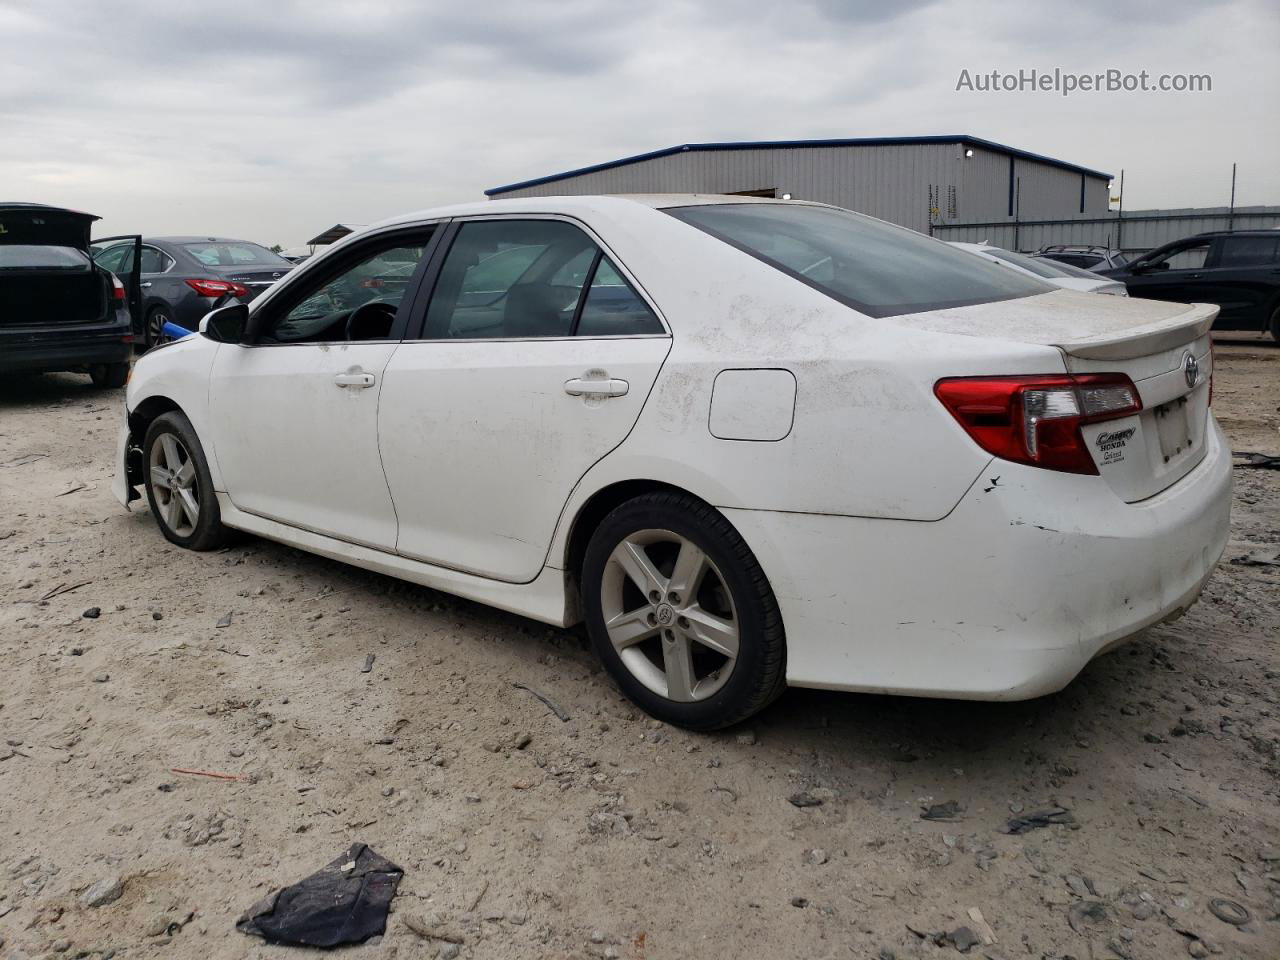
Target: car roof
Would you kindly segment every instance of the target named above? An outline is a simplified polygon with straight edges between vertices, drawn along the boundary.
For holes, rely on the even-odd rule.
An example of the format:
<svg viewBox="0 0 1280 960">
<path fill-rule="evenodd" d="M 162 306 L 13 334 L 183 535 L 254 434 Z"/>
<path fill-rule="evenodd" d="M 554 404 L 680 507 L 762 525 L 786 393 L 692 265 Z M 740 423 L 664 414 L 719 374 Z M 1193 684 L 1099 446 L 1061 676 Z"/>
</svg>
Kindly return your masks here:
<svg viewBox="0 0 1280 960">
<path fill-rule="evenodd" d="M 250 241 L 232 238 L 203 235 L 178 235 L 171 236 L 144 237 L 144 242 L 163 242 L 180 244 L 193 243 L 256 243 L 256 241 Z"/>
<path fill-rule="evenodd" d="M 677 207 L 718 204 L 782 204 L 816 206 L 826 205 L 804 201 L 717 194 L 624 194 L 545 196 L 483 200 L 425 209 L 393 217 L 371 225 L 372 228 L 458 217 L 489 214 L 534 213 L 563 213 L 568 215 L 611 212 L 642 207 L 659 210 Z"/>
</svg>

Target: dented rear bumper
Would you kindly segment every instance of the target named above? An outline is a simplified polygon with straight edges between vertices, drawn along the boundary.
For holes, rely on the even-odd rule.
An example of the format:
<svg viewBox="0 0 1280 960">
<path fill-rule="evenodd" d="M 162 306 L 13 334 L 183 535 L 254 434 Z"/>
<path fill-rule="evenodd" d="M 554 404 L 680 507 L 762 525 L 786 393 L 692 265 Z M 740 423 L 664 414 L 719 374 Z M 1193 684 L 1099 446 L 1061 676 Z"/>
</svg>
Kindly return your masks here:
<svg viewBox="0 0 1280 960">
<path fill-rule="evenodd" d="M 787 679 L 792 685 L 941 697 L 1007 700 L 1027 699 L 1061 689 L 1095 656 L 1149 626 L 1179 614 L 1195 601 L 1225 548 L 1229 531 L 1232 459 L 1219 426 L 1209 418 L 1205 457 L 1189 474 L 1158 495 L 1131 505 L 1120 500 L 1102 478 L 1060 473 L 994 460 L 949 516 L 932 523 L 736 510 L 725 511 L 758 556 L 781 606 L 787 637 Z"/>
</svg>

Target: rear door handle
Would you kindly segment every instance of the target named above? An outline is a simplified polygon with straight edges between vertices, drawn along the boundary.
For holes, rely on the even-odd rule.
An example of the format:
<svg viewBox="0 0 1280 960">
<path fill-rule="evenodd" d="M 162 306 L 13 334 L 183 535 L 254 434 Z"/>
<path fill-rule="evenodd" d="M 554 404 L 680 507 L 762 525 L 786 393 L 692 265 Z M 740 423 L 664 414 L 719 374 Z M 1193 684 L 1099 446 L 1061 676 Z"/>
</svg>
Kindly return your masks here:
<svg viewBox="0 0 1280 960">
<path fill-rule="evenodd" d="M 361 372 L 349 372 L 336 375 L 333 382 L 341 388 L 351 387 L 362 389 L 373 386 L 377 380 L 373 374 Z"/>
<path fill-rule="evenodd" d="M 151 281 L 145 281 L 140 283 L 141 288 L 149 288 L 153 285 Z"/>
<path fill-rule="evenodd" d="M 592 396 L 615 397 L 625 396 L 629 391 L 629 382 L 619 379 L 596 379 L 590 380 L 578 378 L 574 378 L 564 382 L 564 391 L 571 396 Z"/>
</svg>

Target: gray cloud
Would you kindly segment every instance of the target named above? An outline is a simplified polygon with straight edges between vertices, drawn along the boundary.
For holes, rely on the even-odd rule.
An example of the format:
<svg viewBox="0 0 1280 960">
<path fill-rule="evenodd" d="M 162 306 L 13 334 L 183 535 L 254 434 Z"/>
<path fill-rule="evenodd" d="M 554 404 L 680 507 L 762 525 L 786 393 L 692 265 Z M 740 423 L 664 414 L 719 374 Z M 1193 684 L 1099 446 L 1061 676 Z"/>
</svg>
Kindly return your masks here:
<svg viewBox="0 0 1280 960">
<path fill-rule="evenodd" d="M 223 232 L 290 244 L 337 220 L 363 222 L 409 209 L 477 197 L 486 187 L 689 141 L 967 132 L 1103 169 L 1126 168 L 1131 192 L 1125 206 L 1178 206 L 1226 202 L 1222 186 L 1232 160 L 1241 161 L 1241 202 L 1280 202 L 1280 129 L 1258 106 L 1258 92 L 1280 87 L 1280 17 L 1268 0 L 1147 0 L 1125 5 L 1066 0 L 1043 4 L 812 0 L 768 6 L 749 0 L 689 0 L 647 5 L 601 0 L 465 3 L 221 0 L 216 4 L 0 0 L 0 183 L 12 198 L 64 203 L 101 213 L 112 232 Z M 1211 95 L 981 95 L 954 91 L 958 71 L 1032 67 L 1085 72 L 1111 67 L 1214 74 Z"/>
</svg>

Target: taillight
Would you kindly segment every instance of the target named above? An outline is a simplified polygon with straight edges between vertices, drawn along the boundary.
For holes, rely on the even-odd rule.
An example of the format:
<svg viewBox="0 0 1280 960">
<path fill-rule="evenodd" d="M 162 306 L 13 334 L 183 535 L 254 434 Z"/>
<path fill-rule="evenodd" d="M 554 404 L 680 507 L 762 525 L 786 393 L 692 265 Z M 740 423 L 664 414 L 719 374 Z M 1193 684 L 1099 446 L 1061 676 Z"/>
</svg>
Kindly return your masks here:
<svg viewBox="0 0 1280 960">
<path fill-rule="evenodd" d="M 112 286 L 112 301 L 124 301 L 126 298 L 126 291 L 123 285 L 113 273 L 111 276 Z"/>
<path fill-rule="evenodd" d="M 219 297 L 230 294 L 239 297 L 247 295 L 247 287 L 238 283 L 228 281 L 209 279 L 186 279 L 185 283 L 201 296 L 212 297 Z"/>
<path fill-rule="evenodd" d="M 990 454 L 1015 462 L 1073 473 L 1095 475 L 1099 472 L 1080 431 L 1083 425 L 1131 415 L 1142 409 L 1140 397 L 1130 378 L 1122 374 L 1089 374 L 958 378 L 946 378 L 936 383 L 934 392 L 975 442 Z"/>
</svg>

